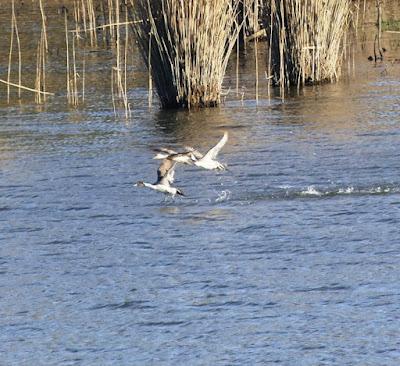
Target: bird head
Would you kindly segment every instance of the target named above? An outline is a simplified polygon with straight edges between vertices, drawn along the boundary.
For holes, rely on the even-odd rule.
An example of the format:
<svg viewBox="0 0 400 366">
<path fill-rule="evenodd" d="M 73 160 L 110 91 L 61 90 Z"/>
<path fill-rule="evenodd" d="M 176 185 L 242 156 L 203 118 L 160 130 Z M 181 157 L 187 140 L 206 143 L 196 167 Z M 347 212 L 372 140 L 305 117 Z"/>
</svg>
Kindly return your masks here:
<svg viewBox="0 0 400 366">
<path fill-rule="evenodd" d="M 144 182 L 143 181 L 139 181 L 135 183 L 134 186 L 139 187 L 144 187 Z"/>
</svg>

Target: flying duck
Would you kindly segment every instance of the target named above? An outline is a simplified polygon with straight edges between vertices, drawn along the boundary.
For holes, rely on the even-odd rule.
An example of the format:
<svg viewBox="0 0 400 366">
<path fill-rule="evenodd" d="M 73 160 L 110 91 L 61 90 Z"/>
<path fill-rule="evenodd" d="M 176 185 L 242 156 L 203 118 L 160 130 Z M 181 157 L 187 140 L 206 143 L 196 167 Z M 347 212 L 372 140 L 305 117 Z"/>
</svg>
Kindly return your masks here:
<svg viewBox="0 0 400 366">
<path fill-rule="evenodd" d="M 162 162 L 157 171 L 157 181 L 153 184 L 148 183 L 141 181 L 136 182 L 138 183 L 133 184 L 138 187 L 146 187 L 157 191 L 162 193 L 171 195 L 173 197 L 178 194 L 179 195 L 184 196 L 183 191 L 170 185 L 174 182 L 175 165 L 176 167 L 177 162 L 171 159 L 167 158 Z"/>
<path fill-rule="evenodd" d="M 223 136 L 217 144 L 212 148 L 204 155 L 197 150 L 192 147 L 185 146 L 185 152 L 178 153 L 174 150 L 166 148 L 154 149 L 157 153 L 153 159 L 170 159 L 174 161 L 179 162 L 186 164 L 198 166 L 208 170 L 226 170 L 226 166 L 216 160 L 216 158 L 219 152 L 226 143 L 228 139 L 228 132 L 225 132 Z"/>
<path fill-rule="evenodd" d="M 194 161 L 194 165 L 201 167 L 208 170 L 225 170 L 228 168 L 223 164 L 216 160 L 216 158 L 219 152 L 226 143 L 228 139 L 228 132 L 225 132 L 223 136 L 217 144 L 207 152 L 204 156 L 196 150 L 192 148 L 188 147 L 188 152 L 192 153 L 192 155 L 197 159 Z"/>
<path fill-rule="evenodd" d="M 158 153 L 152 158 L 155 159 L 169 159 L 173 161 L 185 164 L 192 165 L 193 165 L 194 161 L 196 161 L 196 157 L 194 153 L 193 152 L 188 150 L 184 152 L 179 153 L 171 149 L 165 148 L 160 148 L 158 149 L 154 149 L 154 151 Z"/>
</svg>

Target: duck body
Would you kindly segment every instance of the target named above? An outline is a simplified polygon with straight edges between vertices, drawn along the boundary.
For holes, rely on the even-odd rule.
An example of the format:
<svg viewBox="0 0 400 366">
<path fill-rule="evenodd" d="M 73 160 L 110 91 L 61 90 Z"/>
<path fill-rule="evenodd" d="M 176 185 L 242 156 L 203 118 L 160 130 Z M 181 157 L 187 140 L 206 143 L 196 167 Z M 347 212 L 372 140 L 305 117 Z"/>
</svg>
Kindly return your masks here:
<svg viewBox="0 0 400 366">
<path fill-rule="evenodd" d="M 228 134 L 226 131 L 223 136 L 217 144 L 207 152 L 204 156 L 200 153 L 193 149 L 191 152 L 196 158 L 193 165 L 195 165 L 208 170 L 226 170 L 226 165 L 223 164 L 216 160 L 217 156 L 219 152 L 226 143 L 228 139 Z"/>
<path fill-rule="evenodd" d="M 169 186 L 171 185 L 162 184 L 158 183 L 152 184 L 145 182 L 140 182 L 142 181 L 135 183 L 135 186 L 142 187 L 150 188 L 151 189 L 171 196 L 174 197 L 178 195 L 184 196 L 183 191 L 175 187 Z"/>
<path fill-rule="evenodd" d="M 173 150 L 165 148 L 162 148 L 158 149 L 154 149 L 158 153 L 152 158 L 155 159 L 162 160 L 167 159 L 180 163 L 189 165 L 193 165 L 193 164 L 196 159 L 195 155 L 190 151 L 187 151 L 179 153 Z"/>
<path fill-rule="evenodd" d="M 174 182 L 175 165 L 176 167 L 177 162 L 168 158 L 163 160 L 157 171 L 157 181 L 153 184 L 141 181 L 138 181 L 134 186 L 140 187 L 144 187 L 149 188 L 158 192 L 170 195 L 173 197 L 178 194 L 179 195 L 184 196 L 183 192 L 179 189 L 170 185 Z"/>
<path fill-rule="evenodd" d="M 174 180 L 175 168 L 178 163 L 190 165 L 194 165 L 207 170 L 227 170 L 226 165 L 221 163 L 216 159 L 219 152 L 226 143 L 228 139 L 228 132 L 225 132 L 223 136 L 215 146 L 208 150 L 208 152 L 204 155 L 192 147 L 185 147 L 186 151 L 182 152 L 177 152 L 171 149 L 165 148 L 154 149 L 158 153 L 152 158 L 155 159 L 163 160 L 157 171 L 157 181 L 153 184 L 141 181 L 138 181 L 134 186 L 141 187 L 145 187 L 174 197 L 178 195 L 184 196 L 184 193 L 178 188 L 172 186 Z"/>
<path fill-rule="evenodd" d="M 194 162 L 194 166 L 195 165 L 204 169 L 209 170 L 219 170 L 221 171 L 226 170 L 226 166 L 223 164 L 215 160 L 209 159 L 201 159 L 199 160 Z"/>
</svg>

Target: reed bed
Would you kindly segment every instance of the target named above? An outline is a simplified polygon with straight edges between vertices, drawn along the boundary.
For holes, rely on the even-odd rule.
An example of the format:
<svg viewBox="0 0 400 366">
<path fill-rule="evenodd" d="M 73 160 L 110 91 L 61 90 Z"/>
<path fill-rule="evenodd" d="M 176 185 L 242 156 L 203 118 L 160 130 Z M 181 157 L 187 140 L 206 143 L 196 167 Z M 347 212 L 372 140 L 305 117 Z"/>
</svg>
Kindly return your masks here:
<svg viewBox="0 0 400 366">
<path fill-rule="evenodd" d="M 240 96 L 239 74 L 240 70 L 239 57 L 250 56 L 244 49 L 249 41 L 254 42 L 255 101 L 259 98 L 260 82 L 259 75 L 266 74 L 268 98 L 271 94 L 270 87 L 274 84 L 280 86 L 283 98 L 287 87 L 337 80 L 340 76 L 342 63 L 346 55 L 346 35 L 351 19 L 351 4 L 354 4 L 354 24 L 364 23 L 367 0 L 267 0 L 68 0 L 63 7 L 64 11 L 58 19 L 51 15 L 60 7 L 45 0 L 32 0 L 31 4 L 40 33 L 38 38 L 29 37 L 37 43 L 37 47 L 29 53 L 20 47 L 27 44 L 26 27 L 18 14 L 24 9 L 19 1 L 9 1 L 11 28 L 6 42 L 9 53 L 4 53 L 5 75 L 0 82 L 7 85 L 7 99 L 10 103 L 11 88 L 18 88 L 18 99 L 22 90 L 33 92 L 37 103 L 47 102 L 52 90 L 66 97 L 68 104 L 76 107 L 84 103 L 86 83 L 85 78 L 86 68 L 91 69 L 90 61 L 96 62 L 96 50 L 107 49 L 106 55 L 113 57 L 104 68 L 103 79 L 109 83 L 112 103 L 116 114 L 123 113 L 127 119 L 131 117 L 131 105 L 128 90 L 133 78 L 131 64 L 137 45 L 148 70 L 149 106 L 153 103 L 153 86 L 163 108 L 176 108 L 211 107 L 220 104 L 223 99 L 222 85 L 225 72 L 232 50 L 236 46 L 236 96 Z M 383 49 L 381 37 L 384 14 L 384 0 L 370 0 L 369 9 L 377 10 L 377 34 L 374 47 L 375 61 L 383 59 Z M 55 69 L 53 62 L 62 63 L 65 76 L 56 86 L 52 81 Z M 25 65 L 36 64 L 36 76 L 34 71 L 22 78 L 22 53 Z M 260 60 L 258 51 L 267 46 L 267 59 Z M 59 24 L 62 31 L 57 33 L 58 38 L 47 29 L 53 29 Z M 87 82 L 89 89 L 92 78 L 88 76 Z"/>
<path fill-rule="evenodd" d="M 242 29 L 243 33 L 243 41 L 247 41 L 255 39 L 264 36 L 264 31 L 262 27 L 262 19 L 260 16 L 263 10 L 267 4 L 268 0 L 241 0 L 240 9 L 240 19 L 243 19 L 244 21 Z"/>
<path fill-rule="evenodd" d="M 271 25 L 268 29 L 270 44 L 270 60 L 274 83 L 281 86 L 281 92 L 284 96 L 284 88 L 294 85 L 298 87 L 308 83 L 318 83 L 326 81 L 334 81 L 339 78 L 344 55 L 344 49 L 343 42 L 349 25 L 350 7 L 350 0 L 271 0 L 264 16 L 264 23 Z"/>
<path fill-rule="evenodd" d="M 131 18 L 134 22 L 132 26 L 137 36 L 144 61 L 148 68 L 162 107 L 167 108 L 183 107 L 187 108 L 216 106 L 220 103 L 222 83 L 229 57 L 238 37 L 241 27 L 237 20 L 240 0 L 194 0 L 190 1 L 168 0 L 130 0 Z"/>
</svg>

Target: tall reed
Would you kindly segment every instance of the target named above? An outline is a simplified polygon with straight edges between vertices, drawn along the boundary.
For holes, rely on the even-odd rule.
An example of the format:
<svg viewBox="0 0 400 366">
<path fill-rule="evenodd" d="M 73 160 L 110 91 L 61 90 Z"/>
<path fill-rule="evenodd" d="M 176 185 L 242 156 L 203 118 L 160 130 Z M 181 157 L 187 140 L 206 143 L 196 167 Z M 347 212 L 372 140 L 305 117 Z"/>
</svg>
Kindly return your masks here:
<svg viewBox="0 0 400 366">
<path fill-rule="evenodd" d="M 129 101 L 127 95 L 127 62 L 129 42 L 129 37 L 128 14 L 125 10 L 125 22 L 121 23 L 120 20 L 120 13 L 119 0 L 115 0 L 115 23 L 113 27 L 115 27 L 111 37 L 115 37 L 115 47 L 113 47 L 114 54 L 116 61 L 116 65 L 112 68 L 111 83 L 111 89 L 113 101 L 114 112 L 116 113 L 116 100 L 123 105 L 125 112 L 125 118 L 129 118 L 131 114 Z M 116 89 L 116 97 L 114 94 Z M 124 25 L 124 27 L 120 26 Z"/>
<path fill-rule="evenodd" d="M 382 39 L 382 8 L 383 0 L 376 0 L 377 16 L 377 33 L 375 37 L 374 48 L 374 58 L 375 62 L 378 60 L 382 61 L 383 59 L 383 51 L 381 37 Z"/>
<path fill-rule="evenodd" d="M 152 79 L 163 108 L 216 106 L 220 103 L 222 83 L 229 57 L 242 25 L 237 22 L 239 0 L 193 0 L 189 1 L 173 0 L 130 0 L 131 18 L 135 21 L 133 28 L 137 35 L 142 56 L 151 71 Z"/>
<path fill-rule="evenodd" d="M 35 100 L 38 105 L 46 100 L 46 94 L 41 93 L 40 91 L 46 91 L 46 58 L 48 50 L 48 42 L 46 22 L 46 17 L 43 5 L 42 0 L 39 0 L 40 11 L 41 15 L 41 31 L 40 38 L 38 42 L 37 51 L 37 62 L 36 71 L 35 88 L 37 91 L 35 94 Z"/>
<path fill-rule="evenodd" d="M 265 17 L 265 23 L 271 25 L 267 28 L 269 32 L 271 52 L 271 65 L 275 84 L 280 84 L 283 95 L 285 88 L 291 85 L 301 86 L 307 83 L 316 83 L 326 81 L 333 81 L 339 78 L 344 54 L 343 40 L 348 27 L 350 14 L 350 0 L 270 0 Z"/>
<path fill-rule="evenodd" d="M 18 55 L 18 85 L 21 85 L 22 71 L 22 66 L 21 49 L 20 40 L 16 16 L 14 0 L 12 0 L 11 7 L 12 14 L 11 15 L 11 34 L 10 39 L 9 58 L 8 62 L 7 85 L 7 103 L 10 103 L 10 86 L 13 84 L 9 81 L 11 80 L 12 59 L 14 40 L 14 32 L 17 41 Z M 18 97 L 21 98 L 21 88 L 18 88 Z"/>
</svg>

